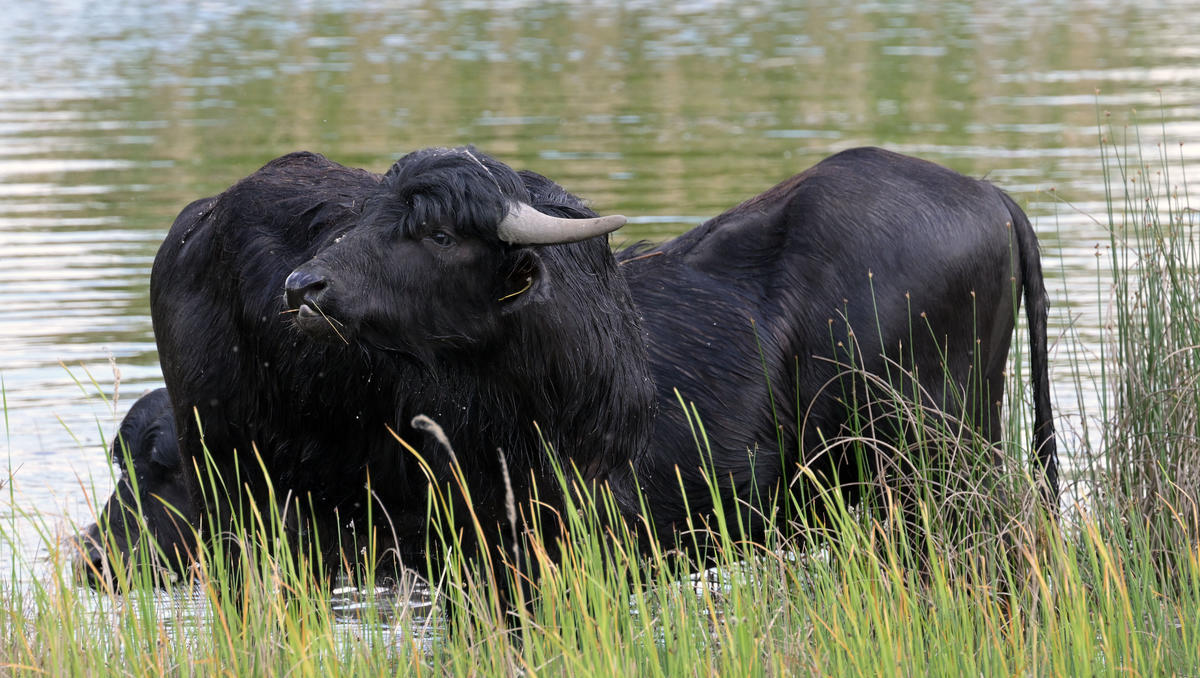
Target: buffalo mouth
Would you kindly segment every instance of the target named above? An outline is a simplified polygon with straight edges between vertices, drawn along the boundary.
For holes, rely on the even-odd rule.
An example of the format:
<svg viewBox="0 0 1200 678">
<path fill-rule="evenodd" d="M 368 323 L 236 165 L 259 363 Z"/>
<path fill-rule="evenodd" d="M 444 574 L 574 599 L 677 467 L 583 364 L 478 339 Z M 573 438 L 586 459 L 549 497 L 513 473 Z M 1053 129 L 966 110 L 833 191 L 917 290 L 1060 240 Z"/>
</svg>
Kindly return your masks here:
<svg viewBox="0 0 1200 678">
<path fill-rule="evenodd" d="M 295 309 L 295 323 L 299 329 L 313 338 L 330 343 L 336 343 L 349 344 L 350 328 L 345 324 L 310 302 L 304 302 Z"/>
</svg>

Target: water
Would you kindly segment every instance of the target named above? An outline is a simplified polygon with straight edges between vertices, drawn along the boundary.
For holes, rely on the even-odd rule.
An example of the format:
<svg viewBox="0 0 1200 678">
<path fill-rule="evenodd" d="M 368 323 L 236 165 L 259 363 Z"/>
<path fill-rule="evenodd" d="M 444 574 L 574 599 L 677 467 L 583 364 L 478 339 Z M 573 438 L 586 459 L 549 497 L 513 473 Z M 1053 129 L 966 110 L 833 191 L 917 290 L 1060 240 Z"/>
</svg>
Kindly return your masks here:
<svg viewBox="0 0 1200 678">
<path fill-rule="evenodd" d="M 18 0 L 6 4 L 0 31 L 0 371 L 6 403 L 4 450 L 13 475 L 0 500 L 0 520 L 31 511 L 61 535 L 89 515 L 86 495 L 105 497 L 112 483 L 102 446 L 135 396 L 161 383 L 148 309 L 148 273 L 156 248 L 179 208 L 196 197 L 215 193 L 277 155 L 296 149 L 317 150 L 342 163 L 383 171 L 400 154 L 422 146 L 472 143 L 514 166 L 538 170 L 590 200 L 599 211 L 634 215 L 626 238 L 666 238 L 767 188 L 836 150 L 869 143 L 913 153 L 1000 184 L 1026 206 L 1040 235 L 1051 295 L 1057 405 L 1063 425 L 1097 415 L 1093 391 L 1076 401 L 1068 370 L 1069 346 L 1086 362 L 1096 360 L 1104 307 L 1097 302 L 1097 269 L 1107 266 L 1097 122 L 1109 110 L 1118 132 L 1135 119 L 1148 143 L 1166 138 L 1169 155 L 1195 172 L 1200 150 L 1200 15 L 1188 1 L 847 3 L 819 0 L 800 8 L 773 2 L 608 3 L 305 1 L 270 7 L 247 0 L 172 2 L 141 0 Z M 19 526 L 21 557 L 36 560 L 43 555 L 43 534 Z M 1063 338 L 1071 326 L 1083 343 Z"/>
</svg>

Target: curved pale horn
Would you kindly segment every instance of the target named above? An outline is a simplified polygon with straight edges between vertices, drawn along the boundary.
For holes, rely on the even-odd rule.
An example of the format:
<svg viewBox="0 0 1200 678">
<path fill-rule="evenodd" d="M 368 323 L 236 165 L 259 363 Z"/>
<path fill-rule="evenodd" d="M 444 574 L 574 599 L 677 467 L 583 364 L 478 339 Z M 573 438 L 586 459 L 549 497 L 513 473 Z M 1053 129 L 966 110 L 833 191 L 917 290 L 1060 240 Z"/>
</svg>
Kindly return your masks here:
<svg viewBox="0 0 1200 678">
<path fill-rule="evenodd" d="M 561 218 L 547 215 L 524 203 L 518 202 L 512 205 L 508 214 L 496 229 L 500 239 L 513 244 L 539 245 L 572 243 L 614 231 L 625 224 L 626 218 L 620 215 L 609 215 L 601 217 L 575 219 Z"/>
</svg>

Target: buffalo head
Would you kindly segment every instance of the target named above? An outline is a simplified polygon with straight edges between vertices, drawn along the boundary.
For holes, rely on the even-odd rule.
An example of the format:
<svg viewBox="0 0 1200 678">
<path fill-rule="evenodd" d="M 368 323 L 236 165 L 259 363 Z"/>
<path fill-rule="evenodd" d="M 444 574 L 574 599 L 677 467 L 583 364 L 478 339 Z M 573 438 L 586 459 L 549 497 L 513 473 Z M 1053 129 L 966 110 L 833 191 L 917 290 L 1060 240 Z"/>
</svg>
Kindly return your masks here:
<svg viewBox="0 0 1200 678">
<path fill-rule="evenodd" d="M 144 395 L 134 404 L 124 419 L 111 447 L 111 458 L 121 472 L 115 488 L 93 524 L 75 537 L 80 554 L 74 565 L 78 579 L 95 585 L 111 579 L 114 574 L 114 561 L 120 561 L 123 567 L 148 562 L 162 570 L 179 572 L 189 559 L 195 545 L 191 499 L 183 476 L 184 467 L 180 457 L 172 408 L 164 387 Z M 144 562 L 138 552 L 142 549 L 153 549 Z"/>
<path fill-rule="evenodd" d="M 397 162 L 365 203 L 359 223 L 290 274 L 285 283 L 286 301 L 299 328 L 317 339 L 334 342 L 362 341 L 381 348 L 410 352 L 419 347 L 483 347 L 501 331 L 504 317 L 549 297 L 558 277 L 543 259 L 542 246 L 576 243 L 609 233 L 625 224 L 624 216 L 567 219 L 549 216 L 530 206 L 530 197 L 519 175 L 509 167 L 469 147 L 454 149 L 428 149 L 411 153 Z M 607 253 L 607 243 L 596 244 Z"/>
</svg>

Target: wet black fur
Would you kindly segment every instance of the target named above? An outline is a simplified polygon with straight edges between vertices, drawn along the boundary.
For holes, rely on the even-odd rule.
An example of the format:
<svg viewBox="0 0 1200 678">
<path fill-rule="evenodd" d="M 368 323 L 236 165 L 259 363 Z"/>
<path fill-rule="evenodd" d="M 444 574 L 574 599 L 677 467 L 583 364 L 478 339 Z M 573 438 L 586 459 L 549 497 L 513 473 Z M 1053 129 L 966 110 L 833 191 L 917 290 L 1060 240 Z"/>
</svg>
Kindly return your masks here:
<svg viewBox="0 0 1200 678">
<path fill-rule="evenodd" d="M 1024 213 L 1000 190 L 932 163 L 874 148 L 844 151 L 680 236 L 655 247 L 635 247 L 618 255 L 643 318 L 660 407 L 650 448 L 634 462 L 634 473 L 613 478 L 619 496 L 632 496 L 636 487 L 648 497 L 659 535 L 677 533 L 688 521 L 687 505 L 696 525 L 707 524 L 712 503 L 704 473 L 715 477 L 727 512 L 749 500 L 756 510 L 741 505 L 748 537 L 760 537 L 773 510 L 767 501 L 786 485 L 793 494 L 804 494 L 811 517 L 819 520 L 826 505 L 811 501 L 818 491 L 798 470 L 803 465 L 825 484 L 838 479 L 849 504 L 858 500 L 861 463 L 842 446 L 823 444 L 851 434 L 851 393 L 858 403 L 888 395 L 865 390 L 862 379 L 835 379 L 849 364 L 888 380 L 909 397 L 916 391 L 898 367 L 919 374 L 924 403 L 970 423 L 987 441 L 999 441 L 1005 364 L 1022 289 L 1029 319 L 1038 457 L 1047 474 L 1047 496 L 1057 497 L 1056 457 L 1046 358 L 1046 302 L 1036 238 Z M 714 453 L 702 464 L 675 390 L 696 406 Z M 859 432 L 896 442 L 895 425 L 885 420 Z M 687 503 L 681 502 L 677 466 Z"/>
</svg>

